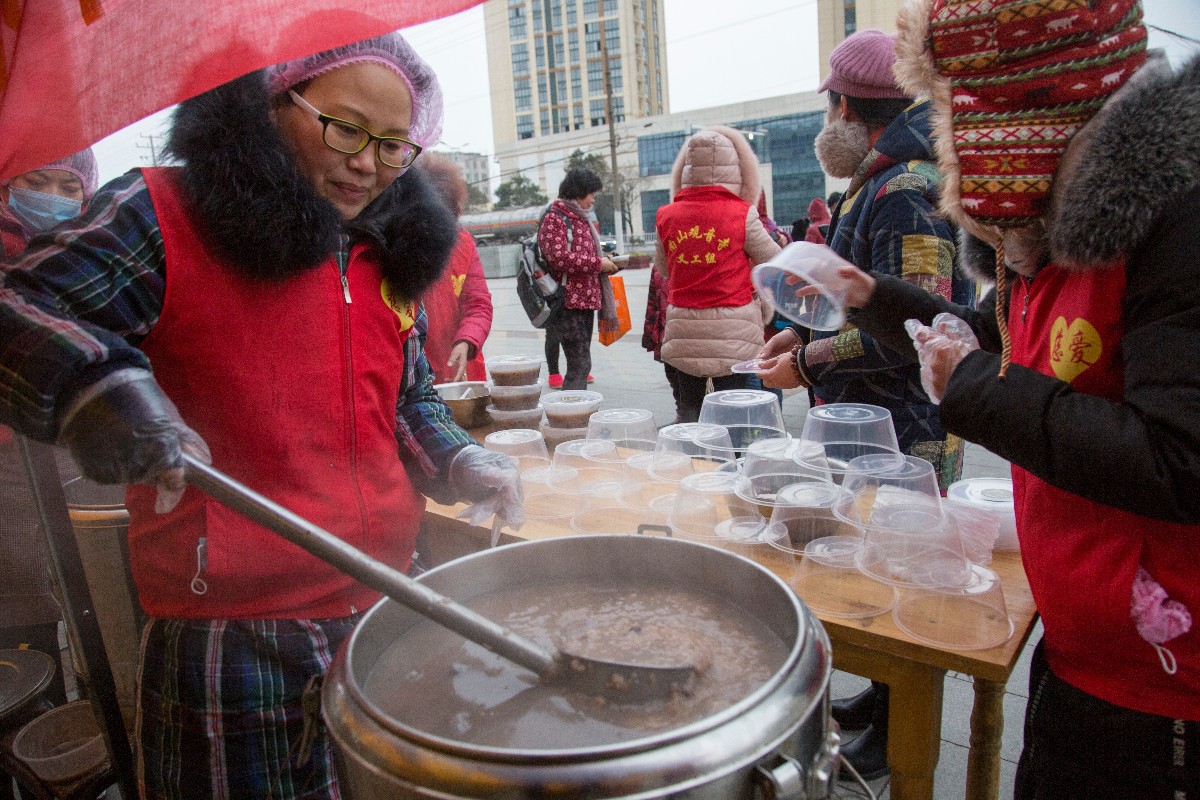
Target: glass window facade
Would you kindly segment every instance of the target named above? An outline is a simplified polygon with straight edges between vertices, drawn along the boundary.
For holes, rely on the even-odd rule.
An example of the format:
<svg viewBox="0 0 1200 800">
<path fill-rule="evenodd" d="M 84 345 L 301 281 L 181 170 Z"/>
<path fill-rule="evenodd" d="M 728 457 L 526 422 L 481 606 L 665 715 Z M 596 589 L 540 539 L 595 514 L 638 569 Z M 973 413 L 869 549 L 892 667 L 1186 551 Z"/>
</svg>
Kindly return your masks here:
<svg viewBox="0 0 1200 800">
<path fill-rule="evenodd" d="M 784 227 L 807 212 L 808 205 L 814 197 L 825 197 L 825 178 L 815 154 L 814 141 L 823 126 L 825 115 L 822 110 L 800 114 L 735 121 L 729 125 L 747 132 L 756 131 L 750 143 L 762 162 L 771 164 L 772 185 L 771 189 L 773 218 Z M 688 134 L 683 130 L 638 137 L 639 176 L 646 177 L 669 174 Z M 656 191 L 642 192 L 642 213 L 645 232 L 650 233 L 653 228 L 654 211 L 667 200 L 657 201 Z"/>
<path fill-rule="evenodd" d="M 517 134 L 519 139 L 528 139 L 533 138 L 535 132 L 533 122 L 532 115 L 526 114 L 517 116 Z"/>
<path fill-rule="evenodd" d="M 655 233 L 656 212 L 661 207 L 669 203 L 670 199 L 670 193 L 668 189 L 642 191 L 640 195 L 642 220 L 642 230 L 648 235 Z"/>
<path fill-rule="evenodd" d="M 528 46 L 524 43 L 512 45 L 512 64 L 514 77 L 520 77 L 529 75 L 529 57 Z"/>
<path fill-rule="evenodd" d="M 527 31 L 524 0 L 510 0 L 509 5 L 509 13 L 508 17 L 510 37 L 514 39 L 519 39 L 527 36 Z"/>
<path fill-rule="evenodd" d="M 639 173 L 641 177 L 669 174 L 676 158 L 686 138 L 686 134 L 682 131 L 644 136 L 638 137 L 638 151 Z"/>
<path fill-rule="evenodd" d="M 519 79 L 514 81 L 514 97 L 516 110 L 521 111 L 528 111 L 532 110 L 532 91 L 529 79 Z"/>
</svg>

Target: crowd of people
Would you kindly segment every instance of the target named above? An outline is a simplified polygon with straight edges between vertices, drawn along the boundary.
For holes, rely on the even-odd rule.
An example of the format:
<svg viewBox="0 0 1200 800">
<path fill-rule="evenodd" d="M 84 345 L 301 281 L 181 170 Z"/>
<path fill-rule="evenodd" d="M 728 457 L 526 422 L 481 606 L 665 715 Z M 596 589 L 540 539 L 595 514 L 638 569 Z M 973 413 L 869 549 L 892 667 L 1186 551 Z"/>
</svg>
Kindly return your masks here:
<svg viewBox="0 0 1200 800">
<path fill-rule="evenodd" d="M 889 410 L 902 451 L 932 463 L 943 491 L 961 477 L 964 440 L 978 443 L 1012 463 L 1021 553 L 1045 632 L 1034 653 L 1016 798 L 1187 797 L 1200 793 L 1200 639 L 1190 616 L 1200 605 L 1200 378 L 1200 352 L 1193 339 L 1200 315 L 1200 238 L 1191 219 L 1200 203 L 1200 58 L 1176 71 L 1147 50 L 1140 0 L 1085 1 L 1087 14 L 1045 3 L 1021 12 L 1037 46 L 1015 41 L 1006 2 L 980 8 L 967 20 L 955 0 L 911 0 L 899 15 L 899 36 L 868 29 L 849 35 L 831 54 L 816 154 L 826 175 L 847 184 L 784 229 L 769 216 L 758 160 L 741 131 L 710 125 L 688 135 L 672 167 L 670 201 L 660 208 L 642 344 L 663 366 L 679 422 L 696 422 L 707 391 L 733 388 L 806 389 L 812 403 L 869 403 Z M 0 228 L 7 258 L 0 273 L 0 420 L 22 435 L 64 446 L 87 479 L 127 486 L 129 563 L 147 619 L 141 645 L 135 747 L 141 796 L 339 797 L 331 741 L 305 713 L 338 647 L 379 595 L 187 485 L 185 455 L 210 464 L 388 565 L 409 570 L 426 497 L 521 526 L 523 490 L 515 461 L 484 448 L 455 422 L 435 385 L 483 378 L 493 303 L 474 240 L 459 224 L 468 190 L 452 160 L 427 151 L 440 138 L 444 98 L 436 75 L 398 33 L 275 64 L 179 104 L 168 147 L 180 166 L 135 170 L 100 187 L 90 150 L 13 178 L 0 187 Z M 602 250 L 593 207 L 602 179 L 582 167 L 568 170 L 539 224 L 538 245 L 565 298 L 546 328 L 546 357 L 557 389 L 586 389 L 596 322 L 614 319 L 613 262 Z M 57 648 L 58 615 L 10 428 L 0 428 L 0 558 L 1 647 Z M 750 271 L 796 240 L 826 246 L 846 261 L 848 323 L 837 331 L 815 331 L 787 323 L 754 292 Z M 887 773 L 888 686 L 879 684 L 833 705 L 842 727 L 863 729 L 842 753 L 863 778 Z M 730 370 L 750 358 L 763 363 L 756 374 Z"/>
</svg>

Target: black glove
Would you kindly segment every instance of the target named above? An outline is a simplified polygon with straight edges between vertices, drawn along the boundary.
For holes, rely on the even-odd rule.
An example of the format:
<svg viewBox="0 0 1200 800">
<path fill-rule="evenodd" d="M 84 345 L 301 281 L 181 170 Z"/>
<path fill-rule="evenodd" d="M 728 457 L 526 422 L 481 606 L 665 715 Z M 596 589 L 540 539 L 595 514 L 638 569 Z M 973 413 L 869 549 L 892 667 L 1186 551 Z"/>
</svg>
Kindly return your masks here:
<svg viewBox="0 0 1200 800">
<path fill-rule="evenodd" d="M 207 463 L 212 460 L 206 443 L 183 422 L 175 406 L 150 375 L 125 378 L 114 374 L 111 386 L 105 387 L 84 401 L 67 419 L 60 434 L 60 442 L 67 446 L 84 476 L 94 481 L 107 484 L 136 483 L 156 484 L 160 489 L 155 509 L 161 514 L 178 504 L 185 486 L 182 454 L 184 450 Z"/>
</svg>

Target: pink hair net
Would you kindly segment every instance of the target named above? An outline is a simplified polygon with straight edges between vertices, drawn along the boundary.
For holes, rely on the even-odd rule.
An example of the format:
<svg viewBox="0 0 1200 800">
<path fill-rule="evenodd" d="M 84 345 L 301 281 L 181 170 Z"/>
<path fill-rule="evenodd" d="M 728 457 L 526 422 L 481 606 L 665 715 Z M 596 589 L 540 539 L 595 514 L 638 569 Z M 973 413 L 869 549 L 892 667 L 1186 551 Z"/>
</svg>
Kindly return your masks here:
<svg viewBox="0 0 1200 800">
<path fill-rule="evenodd" d="M 282 94 L 299 83 L 353 63 L 378 63 L 394 71 L 405 81 L 413 100 L 413 110 L 408 137 L 425 149 L 439 142 L 442 129 L 443 107 L 443 95 L 435 73 L 398 33 L 391 33 L 318 53 L 270 67 L 267 71 L 269 90 L 272 96 Z"/>
<path fill-rule="evenodd" d="M 67 171 L 79 178 L 83 186 L 84 200 L 90 199 L 98 189 L 98 164 L 91 149 L 87 148 L 71 155 L 45 165 L 38 169 L 55 169 Z M 8 186 L 9 181 L 3 183 Z"/>
</svg>

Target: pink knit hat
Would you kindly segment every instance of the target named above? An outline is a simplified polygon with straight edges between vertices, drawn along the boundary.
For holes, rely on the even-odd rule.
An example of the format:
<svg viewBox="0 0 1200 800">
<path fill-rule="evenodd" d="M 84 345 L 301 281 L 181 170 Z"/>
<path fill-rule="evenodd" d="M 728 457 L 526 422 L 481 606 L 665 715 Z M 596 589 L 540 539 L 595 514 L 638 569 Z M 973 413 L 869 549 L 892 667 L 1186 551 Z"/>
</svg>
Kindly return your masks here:
<svg viewBox="0 0 1200 800">
<path fill-rule="evenodd" d="M 830 74 L 820 86 L 818 92 L 832 91 L 852 97 L 866 99 L 902 99 L 910 96 L 898 87 L 892 70 L 895 59 L 894 49 L 896 37 L 877 29 L 864 29 L 849 36 L 834 49 L 830 57 Z"/>
<path fill-rule="evenodd" d="M 91 147 L 78 152 L 42 166 L 39 170 L 55 169 L 67 171 L 78 177 L 82 184 L 84 201 L 90 199 L 98 189 L 98 165 Z M 8 186 L 12 179 L 4 180 L 2 186 Z"/>
</svg>

